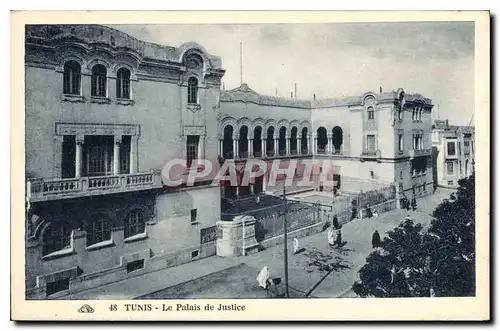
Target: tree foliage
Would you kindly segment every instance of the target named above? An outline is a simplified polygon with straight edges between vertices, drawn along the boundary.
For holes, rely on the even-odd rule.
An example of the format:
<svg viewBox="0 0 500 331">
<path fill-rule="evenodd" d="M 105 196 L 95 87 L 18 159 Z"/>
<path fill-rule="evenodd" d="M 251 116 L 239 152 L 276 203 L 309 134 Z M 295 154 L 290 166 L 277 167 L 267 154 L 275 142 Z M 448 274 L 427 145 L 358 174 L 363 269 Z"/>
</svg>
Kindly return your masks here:
<svg viewBox="0 0 500 331">
<path fill-rule="evenodd" d="M 475 296 L 475 175 L 459 181 L 459 188 L 452 198 L 444 201 L 433 211 L 434 218 L 427 230 L 410 220 L 406 220 L 397 227 L 387 233 L 380 246 L 367 257 L 366 264 L 359 270 L 360 280 L 353 285 L 354 292 L 362 297 L 417 297 L 440 296 Z"/>
</svg>

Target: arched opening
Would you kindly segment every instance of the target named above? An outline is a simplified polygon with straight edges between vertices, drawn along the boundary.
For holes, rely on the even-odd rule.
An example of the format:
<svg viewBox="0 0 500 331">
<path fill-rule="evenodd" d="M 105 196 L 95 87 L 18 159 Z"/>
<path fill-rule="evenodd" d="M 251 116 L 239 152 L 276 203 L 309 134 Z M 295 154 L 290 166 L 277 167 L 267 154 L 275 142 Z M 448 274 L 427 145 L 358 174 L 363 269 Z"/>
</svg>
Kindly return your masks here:
<svg viewBox="0 0 500 331">
<path fill-rule="evenodd" d="M 238 148 L 238 156 L 241 158 L 247 158 L 248 156 L 248 128 L 246 125 L 242 125 L 244 126 L 241 126 L 239 131 Z"/>
<path fill-rule="evenodd" d="M 296 155 L 298 154 L 297 137 L 297 127 L 292 127 L 291 131 L 290 142 L 290 151 L 292 155 Z"/>
<path fill-rule="evenodd" d="M 231 159 L 234 158 L 233 143 L 233 127 L 230 125 L 226 125 L 224 128 L 223 149 L 223 157 L 227 159 Z"/>
<path fill-rule="evenodd" d="M 320 154 L 322 154 L 326 153 L 326 148 L 328 140 L 327 135 L 327 130 L 323 127 L 319 127 L 317 130 L 317 145 L 316 152 Z"/>
<path fill-rule="evenodd" d="M 198 79 L 194 77 L 190 77 L 188 80 L 188 104 L 198 104 Z"/>
<path fill-rule="evenodd" d="M 267 133 L 266 142 L 266 146 L 267 156 L 273 156 L 275 152 L 274 149 L 274 127 L 272 126 L 268 128 Z"/>
<path fill-rule="evenodd" d="M 262 157 L 262 128 L 261 126 L 257 126 L 256 128 L 255 126 L 253 137 L 253 152 L 254 156 L 258 157 Z"/>
<path fill-rule="evenodd" d="M 279 138 L 278 147 L 279 155 L 285 155 L 286 153 L 286 127 L 281 127 L 279 131 Z"/>
<path fill-rule="evenodd" d="M 301 150 L 302 154 L 308 154 L 308 142 L 307 140 L 308 130 L 305 126 L 302 130 L 301 139 Z"/>
<path fill-rule="evenodd" d="M 343 135 L 343 131 L 339 126 L 335 126 L 332 130 L 332 134 L 333 152 L 335 154 L 340 154 L 342 153 Z"/>
<path fill-rule="evenodd" d="M 91 85 L 91 96 L 96 97 L 106 97 L 106 91 L 107 73 L 107 69 L 103 65 L 97 64 L 92 68 Z"/>
<path fill-rule="evenodd" d="M 130 99 L 130 71 L 126 68 L 121 68 L 117 71 L 116 90 L 116 97 L 119 99 Z"/>
<path fill-rule="evenodd" d="M 64 64 L 63 87 L 63 93 L 73 95 L 81 95 L 80 89 L 81 75 L 81 67 L 79 63 L 75 61 L 69 61 Z"/>
</svg>

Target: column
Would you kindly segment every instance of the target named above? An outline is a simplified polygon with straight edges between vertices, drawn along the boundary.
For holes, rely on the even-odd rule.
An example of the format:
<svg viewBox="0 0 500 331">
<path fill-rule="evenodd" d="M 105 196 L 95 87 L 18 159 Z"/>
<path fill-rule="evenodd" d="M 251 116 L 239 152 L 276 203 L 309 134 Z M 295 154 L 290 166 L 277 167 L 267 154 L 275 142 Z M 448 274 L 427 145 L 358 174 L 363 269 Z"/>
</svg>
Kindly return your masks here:
<svg viewBox="0 0 500 331">
<path fill-rule="evenodd" d="M 296 148 L 297 150 L 297 154 L 300 155 L 302 154 L 302 138 L 297 138 L 297 144 Z"/>
<path fill-rule="evenodd" d="M 220 147 L 220 153 L 219 155 L 223 157 L 224 157 L 224 141 L 222 139 L 219 141 Z"/>
<path fill-rule="evenodd" d="M 129 166 L 130 172 L 131 174 L 137 172 L 137 150 L 138 136 L 133 136 L 131 137 L 130 154 L 130 158 L 129 156 L 130 162 L 130 168 Z"/>
<path fill-rule="evenodd" d="M 197 156 L 198 164 L 200 164 L 200 162 L 203 158 L 204 160 L 205 144 L 205 137 L 204 135 L 200 135 L 199 138 L 198 148 L 197 152 Z"/>
<path fill-rule="evenodd" d="M 81 177 L 82 163 L 82 149 L 84 141 L 84 135 L 76 135 L 76 143 L 75 164 L 75 178 L 77 178 Z"/>
<path fill-rule="evenodd" d="M 306 138 L 306 153 L 309 154 L 310 154 L 310 135 L 307 135 Z"/>
<path fill-rule="evenodd" d="M 248 149 L 247 147 L 248 153 L 248 157 L 252 157 L 253 155 L 253 139 L 248 138 L 250 139 L 246 140 L 248 141 Z"/>
<path fill-rule="evenodd" d="M 267 156 L 266 146 L 267 144 L 267 139 L 261 139 L 261 155 L 262 153 L 261 157 L 263 157 Z"/>
<path fill-rule="evenodd" d="M 315 135 L 313 145 L 313 149 L 312 153 L 315 154 L 317 153 L 317 138 Z"/>
<path fill-rule="evenodd" d="M 290 137 L 286 137 L 286 141 L 285 139 L 286 143 L 285 150 L 286 155 L 290 155 L 291 154 L 290 147 L 291 147 L 290 144 Z"/>
<path fill-rule="evenodd" d="M 237 145 L 238 141 L 237 139 L 233 139 L 233 158 L 234 160 L 237 156 Z"/>
<path fill-rule="evenodd" d="M 114 175 L 118 175 L 120 172 L 120 153 L 121 135 L 116 136 L 115 134 L 114 138 L 114 142 L 113 161 L 113 173 Z"/>
<path fill-rule="evenodd" d="M 220 147 L 220 139 L 218 139 L 217 142 L 217 155 L 221 156 Z"/>
<path fill-rule="evenodd" d="M 239 196 L 239 186 L 236 186 L 236 198 L 240 197 Z"/>
<path fill-rule="evenodd" d="M 332 137 L 330 136 L 328 136 L 328 144 L 327 153 L 333 153 L 333 148 Z"/>
<path fill-rule="evenodd" d="M 274 156 L 280 155 L 279 154 L 279 149 L 278 151 L 279 143 L 278 145 L 279 140 L 278 138 L 274 138 Z"/>
</svg>

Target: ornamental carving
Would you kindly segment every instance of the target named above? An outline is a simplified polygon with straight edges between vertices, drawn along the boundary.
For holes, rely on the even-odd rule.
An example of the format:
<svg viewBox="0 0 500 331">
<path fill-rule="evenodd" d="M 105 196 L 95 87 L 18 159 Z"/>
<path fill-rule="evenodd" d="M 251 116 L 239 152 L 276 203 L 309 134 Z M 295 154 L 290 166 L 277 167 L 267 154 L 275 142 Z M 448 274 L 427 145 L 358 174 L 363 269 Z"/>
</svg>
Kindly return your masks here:
<svg viewBox="0 0 500 331">
<path fill-rule="evenodd" d="M 55 123 L 55 134 L 58 135 L 139 135 L 140 131 L 139 129 L 139 125 L 129 124 L 106 124 L 68 123 Z"/>
</svg>

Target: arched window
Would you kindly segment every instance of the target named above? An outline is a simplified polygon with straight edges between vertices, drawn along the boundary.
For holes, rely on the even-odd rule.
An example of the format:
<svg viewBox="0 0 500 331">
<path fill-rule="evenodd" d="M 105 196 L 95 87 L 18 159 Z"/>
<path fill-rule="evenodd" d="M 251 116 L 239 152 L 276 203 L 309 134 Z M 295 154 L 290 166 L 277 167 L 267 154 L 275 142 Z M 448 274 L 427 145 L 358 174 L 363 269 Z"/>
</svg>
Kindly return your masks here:
<svg viewBox="0 0 500 331">
<path fill-rule="evenodd" d="M 127 216 L 125 220 L 124 235 L 125 239 L 126 238 L 142 233 L 144 233 L 145 229 L 145 225 L 143 212 L 139 209 L 133 209 Z"/>
<path fill-rule="evenodd" d="M 100 216 L 94 220 L 87 229 L 87 246 L 89 246 L 103 241 L 110 240 L 111 236 L 112 222 L 108 217 L 104 216 Z"/>
<path fill-rule="evenodd" d="M 91 86 L 91 96 L 96 97 L 106 97 L 106 80 L 107 71 L 105 66 L 97 64 L 99 65 L 95 65 L 92 69 Z"/>
<path fill-rule="evenodd" d="M 64 64 L 63 85 L 63 94 L 80 95 L 81 68 L 79 63 L 75 61 L 69 61 Z"/>
<path fill-rule="evenodd" d="M 126 68 L 120 68 L 117 72 L 116 96 L 119 99 L 130 99 L 130 71 Z"/>
<path fill-rule="evenodd" d="M 70 241 L 71 229 L 68 224 L 62 223 L 55 224 L 53 223 L 45 230 L 43 238 L 43 255 L 45 255 L 61 250 L 70 246 Z"/>
<path fill-rule="evenodd" d="M 370 106 L 370 107 L 367 108 L 368 120 L 374 120 L 374 108 Z"/>
<path fill-rule="evenodd" d="M 194 78 L 196 77 L 190 77 L 188 81 L 188 103 L 191 104 L 198 104 L 198 79 Z"/>
</svg>

